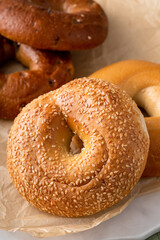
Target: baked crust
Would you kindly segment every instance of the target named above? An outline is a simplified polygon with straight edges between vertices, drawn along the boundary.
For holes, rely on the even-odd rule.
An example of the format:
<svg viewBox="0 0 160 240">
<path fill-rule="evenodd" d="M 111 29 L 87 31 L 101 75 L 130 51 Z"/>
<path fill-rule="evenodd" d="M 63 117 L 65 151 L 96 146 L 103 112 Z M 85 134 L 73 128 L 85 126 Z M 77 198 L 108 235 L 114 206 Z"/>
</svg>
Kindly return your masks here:
<svg viewBox="0 0 160 240">
<path fill-rule="evenodd" d="M 134 99 L 136 103 L 146 111 L 150 117 L 145 117 L 145 120 L 149 134 L 150 138 L 150 146 L 148 158 L 146 166 L 144 172 L 142 176 L 145 177 L 153 177 L 160 176 L 160 65 L 155 63 L 139 60 L 128 60 L 126 61 L 122 61 L 103 68 L 92 74 L 91 77 L 100 78 L 115 84 L 123 89 Z"/>
<path fill-rule="evenodd" d="M 0 34 L 16 42 L 20 42 L 33 47 L 41 49 L 61 50 L 65 51 L 87 49 L 95 47 L 101 44 L 106 39 L 108 28 L 108 20 L 103 10 L 98 4 L 91 0 L 31 0 L 1 0 L 0 5 Z"/>
<path fill-rule="evenodd" d="M 32 204 L 42 210 L 51 213 L 63 216 L 74 217 L 90 215 L 112 206 L 117 203 L 127 195 L 137 183 L 144 169 L 147 158 L 149 146 L 149 138 L 143 116 L 132 99 L 123 91 L 116 86 L 103 80 L 83 78 L 71 81 L 55 91 L 46 94 L 34 100 L 24 108 L 15 120 L 10 133 L 8 144 L 8 170 L 12 180 L 20 194 Z M 73 155 L 70 151 L 70 143 L 74 133 L 78 135 L 83 142 L 84 147 L 79 154 Z"/>
<path fill-rule="evenodd" d="M 17 50 L 16 45 L 13 45 L 13 43 L 9 43 L 7 39 L 3 39 L 3 44 L 1 45 L 0 58 L 1 62 L 14 57 L 24 65 L 30 69 L 24 71 L 7 74 L 0 73 L 0 118 L 9 119 L 14 119 L 24 106 L 32 100 L 37 97 L 45 93 L 55 89 L 59 87 L 65 83 L 73 79 L 74 72 L 70 54 L 69 52 L 54 52 L 34 49 L 26 45 L 21 44 Z"/>
</svg>

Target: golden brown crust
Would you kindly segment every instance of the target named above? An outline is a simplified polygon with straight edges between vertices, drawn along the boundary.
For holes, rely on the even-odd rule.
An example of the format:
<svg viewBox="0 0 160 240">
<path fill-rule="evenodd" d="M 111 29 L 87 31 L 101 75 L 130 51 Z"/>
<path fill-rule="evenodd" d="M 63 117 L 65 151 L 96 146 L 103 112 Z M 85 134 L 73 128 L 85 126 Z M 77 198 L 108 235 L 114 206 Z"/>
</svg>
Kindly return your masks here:
<svg viewBox="0 0 160 240">
<path fill-rule="evenodd" d="M 160 100 L 160 65 L 152 62 L 136 60 L 129 60 L 123 61 L 111 65 L 101 69 L 91 75 L 91 77 L 100 78 L 115 84 L 119 86 L 127 92 L 136 102 L 140 107 L 144 108 L 150 117 L 145 118 L 146 123 L 150 137 L 150 146 L 148 158 L 144 173 L 143 172 L 143 177 L 153 177 L 160 176 L 160 104 L 159 106 Z"/>
<path fill-rule="evenodd" d="M 115 86 L 102 80 L 82 78 L 73 81 L 52 92 L 46 94 L 34 100 L 23 109 L 16 119 L 10 133 L 8 144 L 8 169 L 12 180 L 20 194 L 32 204 L 40 209 L 51 213 L 69 217 L 75 217 L 93 214 L 99 211 L 107 208 L 118 202 L 128 194 L 138 181 L 145 167 L 149 146 L 149 139 L 144 120 L 142 115 L 134 102 L 126 93 Z M 69 150 L 69 148 L 73 133 L 77 134 L 83 142 L 84 146 L 80 154 L 73 155 Z"/>
<path fill-rule="evenodd" d="M 53 0 L 31 0 L 33 1 L 25 0 L 2 0 L 0 3 L 0 34 L 16 42 L 20 42 L 33 47 L 41 49 L 64 50 L 76 50 L 92 48 L 98 46 L 105 40 L 108 29 L 108 23 L 106 15 L 100 6 L 92 0 L 59 0 L 61 1 Z"/>
<path fill-rule="evenodd" d="M 58 52 L 53 52 L 36 50 L 28 46 L 21 44 L 16 54 L 16 59 L 20 61 L 24 65 L 29 67 L 29 70 L 8 74 L 4 74 L 0 73 L 0 118 L 9 119 L 14 119 L 24 106 L 32 100 L 40 95 L 55 89 L 59 87 L 73 78 L 73 67 L 70 55 L 67 51 L 62 53 Z M 1 52 L 4 53 L 4 51 Z"/>
<path fill-rule="evenodd" d="M 149 154 L 146 166 L 142 176 L 145 177 L 153 177 L 160 176 L 160 117 L 152 117 L 152 119 L 148 118 L 145 118 L 145 120 L 150 138 L 150 143 Z"/>
</svg>

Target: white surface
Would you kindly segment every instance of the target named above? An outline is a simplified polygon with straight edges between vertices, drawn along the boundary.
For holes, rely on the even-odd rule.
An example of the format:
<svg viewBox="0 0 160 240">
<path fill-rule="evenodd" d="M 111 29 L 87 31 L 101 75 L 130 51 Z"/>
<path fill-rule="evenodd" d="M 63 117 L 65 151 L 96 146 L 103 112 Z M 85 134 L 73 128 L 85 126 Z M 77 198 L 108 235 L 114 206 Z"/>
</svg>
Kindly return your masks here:
<svg viewBox="0 0 160 240">
<path fill-rule="evenodd" d="M 160 199 L 160 192 L 156 192 L 158 193 L 153 193 L 146 196 L 140 197 L 136 199 L 119 215 L 109 220 L 90 230 L 70 235 L 62 236 L 58 237 L 46 238 L 42 239 L 55 240 L 113 240 L 140 240 L 145 239 L 160 230 L 160 203 L 159 205 Z M 0 240 L 33 240 L 37 239 L 28 234 L 20 232 L 13 233 L 0 230 Z"/>
</svg>

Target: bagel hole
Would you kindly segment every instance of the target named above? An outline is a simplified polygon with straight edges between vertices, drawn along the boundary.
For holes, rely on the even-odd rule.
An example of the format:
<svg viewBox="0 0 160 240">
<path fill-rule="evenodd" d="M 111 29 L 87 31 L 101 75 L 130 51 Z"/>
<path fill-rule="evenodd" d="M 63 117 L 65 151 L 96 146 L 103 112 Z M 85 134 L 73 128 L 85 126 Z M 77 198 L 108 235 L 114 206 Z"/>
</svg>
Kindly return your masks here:
<svg viewBox="0 0 160 240">
<path fill-rule="evenodd" d="M 5 73 L 3 74 L 8 74 L 17 72 L 25 70 L 28 70 L 28 68 L 24 67 L 21 63 L 15 60 L 9 60 L 1 64 L 0 68 L 0 72 Z"/>
<path fill-rule="evenodd" d="M 81 153 L 81 151 L 84 147 L 83 141 L 81 140 L 77 134 L 74 134 L 71 140 L 70 147 L 70 151 L 73 155 Z"/>
<path fill-rule="evenodd" d="M 145 109 L 139 106 L 138 106 L 140 110 L 144 117 L 150 117 L 148 113 L 147 113 Z"/>
</svg>

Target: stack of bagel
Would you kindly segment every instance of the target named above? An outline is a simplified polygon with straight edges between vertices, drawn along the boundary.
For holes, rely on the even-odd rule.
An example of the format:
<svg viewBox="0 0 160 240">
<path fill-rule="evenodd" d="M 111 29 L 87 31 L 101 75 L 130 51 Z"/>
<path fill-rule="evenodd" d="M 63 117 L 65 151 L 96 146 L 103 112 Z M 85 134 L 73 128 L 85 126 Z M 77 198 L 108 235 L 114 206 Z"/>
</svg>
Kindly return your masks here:
<svg viewBox="0 0 160 240">
<path fill-rule="evenodd" d="M 111 66 L 94 73 L 89 77 L 72 80 L 74 71 L 69 51 L 74 50 L 90 49 L 97 46 L 103 42 L 107 36 L 108 26 L 107 18 L 101 7 L 92 0 L 16 0 L 2 0 L 0 4 L 0 28 L 1 40 L 0 58 L 1 62 L 14 57 L 30 69 L 21 72 L 9 74 L 1 74 L 0 85 L 0 118 L 12 119 L 16 117 L 9 136 L 7 151 L 8 157 L 7 161 L 8 169 L 12 180 L 19 193 L 29 202 L 41 210 L 62 216 L 75 217 L 90 215 L 110 207 L 117 203 L 130 193 L 139 180 L 141 176 L 159 176 L 160 170 L 155 171 L 159 166 L 159 153 L 155 155 L 159 149 L 154 147 L 153 138 L 157 134 L 149 120 L 159 125 L 159 103 L 153 110 L 151 105 L 145 102 L 150 102 L 151 94 L 155 95 L 156 90 L 153 86 L 159 86 L 159 79 L 155 77 L 153 84 L 149 84 L 149 75 L 145 75 L 147 70 L 159 73 L 159 65 L 146 62 L 136 61 L 126 62 Z M 135 102 L 144 109 L 153 119 L 145 118 Z M 152 101 L 154 105 L 159 97 L 157 92 L 157 98 Z"/>
<path fill-rule="evenodd" d="M 24 106 L 32 100 L 42 94 L 55 89 L 73 79 L 74 70 L 73 65 L 69 51 L 87 49 L 95 47 L 102 43 L 105 39 L 107 34 L 108 28 L 107 18 L 104 12 L 98 4 L 91 0 L 85 0 L 81 1 L 77 0 L 54 0 L 50 1 L 42 0 L 2 0 L 0 4 L 0 61 L 2 62 L 14 57 L 24 65 L 28 67 L 30 71 L 24 71 L 16 73 L 0 75 L 0 118 L 9 119 L 14 119 Z"/>
</svg>

